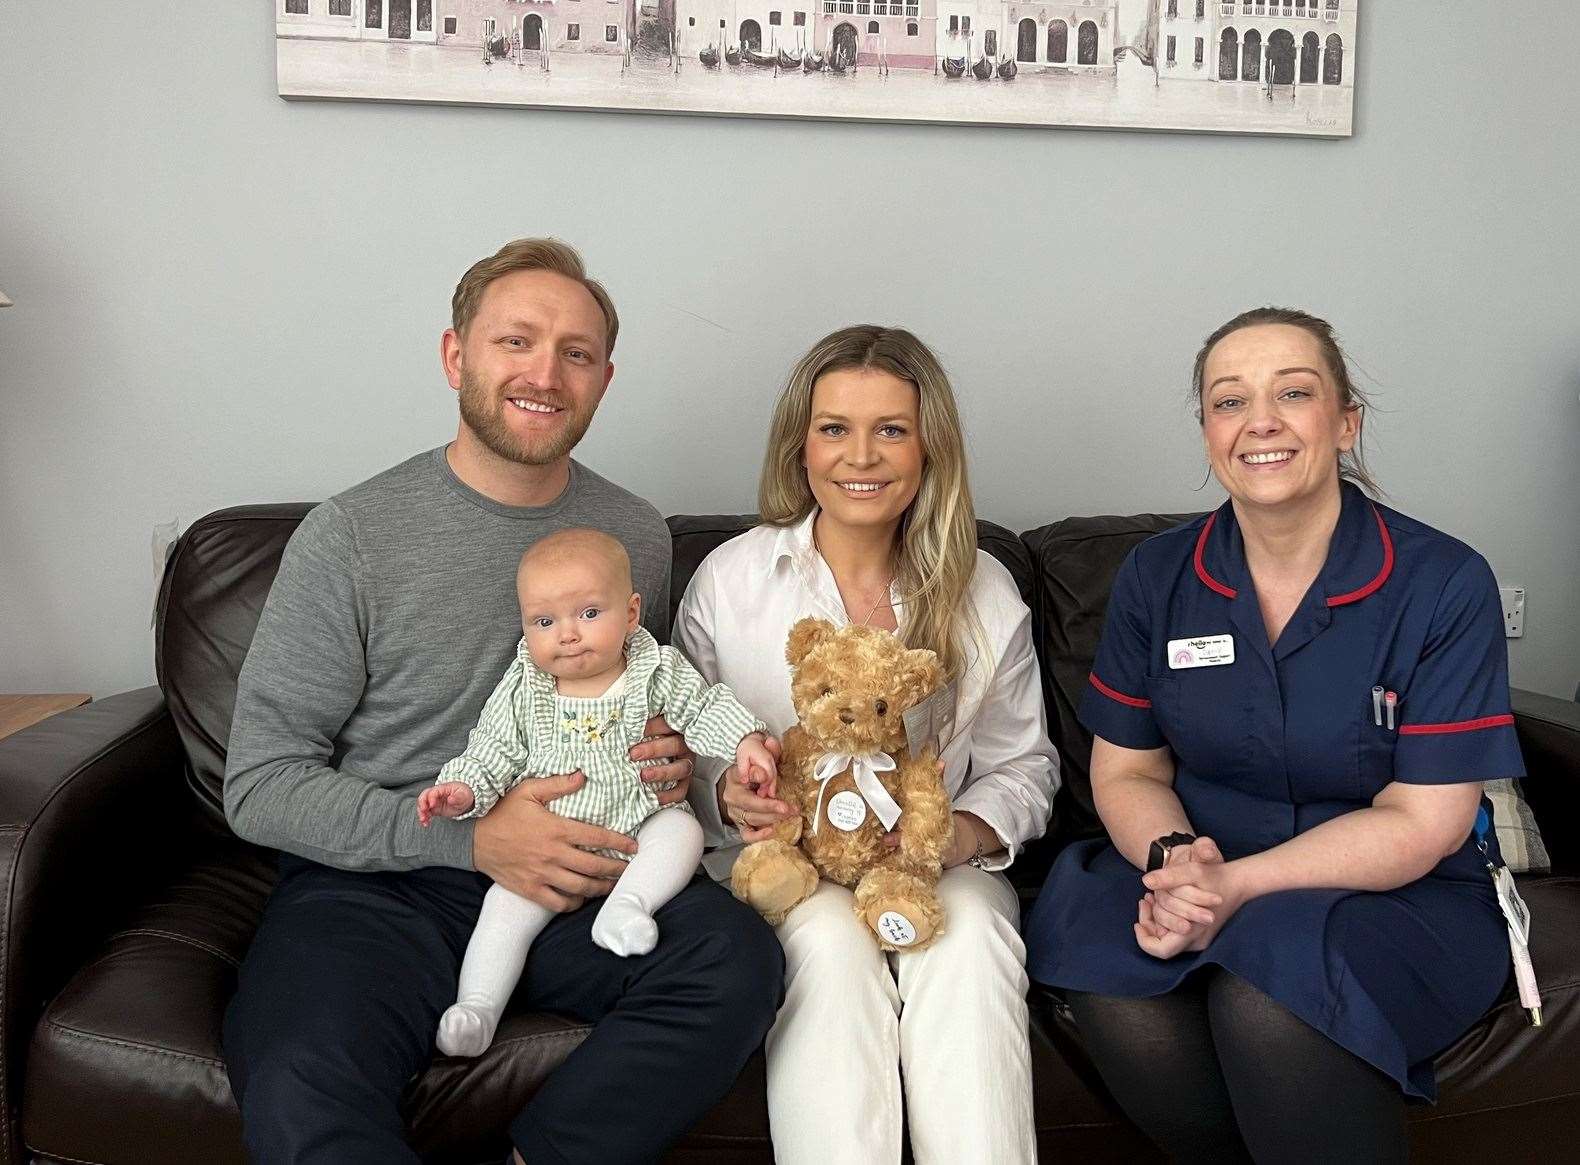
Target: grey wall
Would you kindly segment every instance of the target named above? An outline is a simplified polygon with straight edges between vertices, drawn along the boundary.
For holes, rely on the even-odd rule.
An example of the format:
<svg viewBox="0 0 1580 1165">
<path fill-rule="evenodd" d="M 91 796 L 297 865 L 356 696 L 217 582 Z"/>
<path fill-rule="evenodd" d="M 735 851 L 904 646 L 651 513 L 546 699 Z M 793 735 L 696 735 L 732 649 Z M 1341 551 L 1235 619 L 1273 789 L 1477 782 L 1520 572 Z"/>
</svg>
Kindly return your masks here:
<svg viewBox="0 0 1580 1165">
<path fill-rule="evenodd" d="M 1510 642 L 1515 683 L 1568 695 L 1580 678 L 1580 324 L 1579 99 L 1563 53 L 1539 47 L 1540 30 L 1573 28 L 1572 4 L 1536 0 L 1514 11 L 1370 1 L 1362 12 L 1356 136 L 1350 141 L 839 124 L 283 101 L 276 96 L 271 3 L 79 5 L 0 0 L 0 284 L 17 302 L 0 312 L 0 690 L 118 690 L 152 681 L 150 528 L 244 501 L 319 499 L 453 433 L 453 403 L 435 357 L 452 285 L 468 263 L 515 234 L 553 233 L 578 243 L 624 313 L 616 381 L 581 455 L 670 512 L 749 509 L 770 399 L 797 352 L 831 327 L 869 318 L 907 324 L 935 345 L 954 375 L 971 436 L 980 512 L 1019 529 L 1070 514 L 1216 505 L 1183 394 L 1199 337 L 1240 308 L 1268 301 L 1304 305 L 1334 319 L 1382 405 L 1369 424 L 1374 463 L 1395 505 L 1478 546 L 1505 582 L 1529 587 L 1527 638 Z"/>
</svg>

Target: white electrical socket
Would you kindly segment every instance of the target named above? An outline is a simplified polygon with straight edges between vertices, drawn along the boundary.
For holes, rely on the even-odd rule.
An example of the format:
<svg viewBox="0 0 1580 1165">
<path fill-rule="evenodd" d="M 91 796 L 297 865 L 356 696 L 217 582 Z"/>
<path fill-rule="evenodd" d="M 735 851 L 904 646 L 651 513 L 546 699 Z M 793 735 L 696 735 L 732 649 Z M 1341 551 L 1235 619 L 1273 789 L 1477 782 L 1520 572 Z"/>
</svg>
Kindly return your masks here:
<svg viewBox="0 0 1580 1165">
<path fill-rule="evenodd" d="M 1515 638 L 1522 637 L 1525 608 L 1525 589 L 1521 587 L 1500 587 L 1500 593 L 1506 638 Z"/>
</svg>

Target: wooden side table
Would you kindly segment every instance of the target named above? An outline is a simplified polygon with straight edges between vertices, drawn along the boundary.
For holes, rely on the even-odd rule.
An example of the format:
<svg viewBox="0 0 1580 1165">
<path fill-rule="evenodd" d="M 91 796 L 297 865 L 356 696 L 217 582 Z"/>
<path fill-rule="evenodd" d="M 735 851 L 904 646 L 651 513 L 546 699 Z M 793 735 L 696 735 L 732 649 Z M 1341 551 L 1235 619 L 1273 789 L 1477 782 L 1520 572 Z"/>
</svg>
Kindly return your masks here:
<svg viewBox="0 0 1580 1165">
<path fill-rule="evenodd" d="M 0 740 L 8 736 L 60 712 L 91 702 L 91 695 L 83 693 L 64 694 L 0 695 Z"/>
</svg>

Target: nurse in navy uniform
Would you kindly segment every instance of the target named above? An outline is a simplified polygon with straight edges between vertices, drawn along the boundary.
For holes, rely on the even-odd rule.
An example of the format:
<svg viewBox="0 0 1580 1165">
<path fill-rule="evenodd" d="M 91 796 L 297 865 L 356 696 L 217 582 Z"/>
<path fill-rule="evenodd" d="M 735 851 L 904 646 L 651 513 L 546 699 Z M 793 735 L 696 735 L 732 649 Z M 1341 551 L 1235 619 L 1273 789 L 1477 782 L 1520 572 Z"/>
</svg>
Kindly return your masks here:
<svg viewBox="0 0 1580 1165">
<path fill-rule="evenodd" d="M 1213 513 L 1145 541 L 1120 568 L 1080 719 L 1095 735 L 1091 766 L 1094 801 L 1111 840 L 1073 844 L 1059 858 L 1027 923 L 1028 967 L 1033 979 L 1062 990 L 1104 1081 L 1131 1119 L 1179 1161 L 1404 1162 L 1406 1098 L 1435 1099 L 1434 1056 L 1467 1030 L 1499 997 L 1511 970 L 1505 927 L 1474 831 L 1484 780 L 1524 775 L 1510 708 L 1499 593 L 1486 560 L 1462 543 L 1374 501 L 1356 483 L 1375 489 L 1358 454 L 1363 408 L 1329 324 L 1301 312 L 1258 308 L 1209 336 L 1195 364 L 1195 382 L 1208 461 L 1230 500 Z"/>
</svg>

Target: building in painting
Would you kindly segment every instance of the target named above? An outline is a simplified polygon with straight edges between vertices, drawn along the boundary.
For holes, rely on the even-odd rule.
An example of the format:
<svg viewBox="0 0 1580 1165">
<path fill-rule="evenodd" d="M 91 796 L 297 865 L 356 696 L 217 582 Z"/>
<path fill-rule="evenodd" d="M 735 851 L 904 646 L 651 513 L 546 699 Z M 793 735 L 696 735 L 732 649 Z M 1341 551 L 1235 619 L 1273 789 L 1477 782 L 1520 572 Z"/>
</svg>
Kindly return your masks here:
<svg viewBox="0 0 1580 1165">
<path fill-rule="evenodd" d="M 1235 80 L 1277 85 L 1314 84 L 1353 86 L 1353 62 L 1347 58 L 1354 50 L 1357 0 L 1217 0 L 1219 29 L 1216 40 L 1214 78 L 1225 81 Z"/>
<path fill-rule="evenodd" d="M 1007 53 L 1004 40 L 1003 24 L 1005 9 L 1004 0 L 937 0 L 937 51 L 940 56 L 957 59 L 964 58 L 974 62 L 984 57 L 994 62 Z"/>
<path fill-rule="evenodd" d="M 936 34 L 938 0 L 819 0 L 820 11 L 815 15 L 815 51 L 854 63 L 859 67 L 884 61 L 893 68 L 932 69 L 936 67 L 939 49 Z"/>
<path fill-rule="evenodd" d="M 815 0 L 738 0 L 734 5 L 734 20 L 728 29 L 730 43 L 760 54 L 772 54 L 782 50 L 797 55 L 810 45 L 814 31 L 812 20 Z"/>
<path fill-rule="evenodd" d="M 518 43 L 528 52 L 543 49 L 624 54 L 633 34 L 637 10 L 635 0 L 276 0 L 277 34 L 281 36 L 379 40 L 446 45 L 482 52 L 488 43 L 512 48 Z"/>
<path fill-rule="evenodd" d="M 1206 80 L 1214 75 L 1213 47 L 1217 31 L 1216 16 L 1221 0 L 1158 0 L 1158 28 L 1155 40 L 1155 62 L 1160 71 L 1172 76 Z"/>
<path fill-rule="evenodd" d="M 524 52 L 544 50 L 623 54 L 634 37 L 637 8 L 633 0 L 436 0 L 441 10 L 438 43 L 483 50 L 485 42 L 520 44 Z"/>
<path fill-rule="evenodd" d="M 1358 0 L 1159 0 L 1156 53 L 1159 72 L 1163 78 L 1282 85 L 1322 84 L 1354 87 L 1353 53 L 1356 36 Z"/>
<path fill-rule="evenodd" d="M 1005 51 L 1023 67 L 1039 66 L 1081 72 L 1110 72 L 1114 70 L 1119 10 L 1118 0 L 1067 0 L 1048 2 L 1011 0 L 1004 4 Z"/>
<path fill-rule="evenodd" d="M 343 39 L 372 39 L 436 43 L 435 0 L 275 0 L 277 35 L 285 37 L 309 37 Z"/>
<path fill-rule="evenodd" d="M 735 20 L 736 0 L 675 0 L 672 10 L 675 36 L 679 55 L 693 61 L 701 50 L 710 49 L 720 52 L 725 48 L 739 43 L 738 24 Z"/>
</svg>

